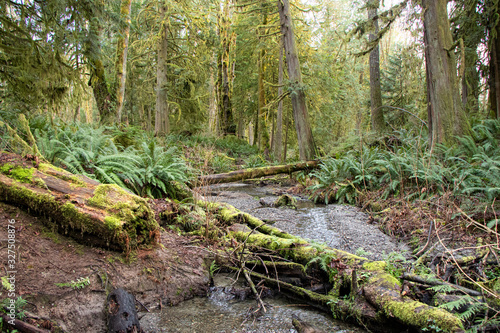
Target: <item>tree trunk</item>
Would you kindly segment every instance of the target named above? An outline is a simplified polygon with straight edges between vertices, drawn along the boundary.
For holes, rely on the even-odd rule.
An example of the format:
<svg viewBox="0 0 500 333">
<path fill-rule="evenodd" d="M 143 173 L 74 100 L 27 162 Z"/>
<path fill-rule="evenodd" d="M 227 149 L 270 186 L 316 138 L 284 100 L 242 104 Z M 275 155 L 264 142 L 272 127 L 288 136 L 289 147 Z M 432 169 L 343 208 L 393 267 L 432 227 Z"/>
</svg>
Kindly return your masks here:
<svg viewBox="0 0 500 333">
<path fill-rule="evenodd" d="M 129 252 L 141 245 L 155 244 L 159 237 L 159 227 L 154 214 L 146 200 L 114 185 L 103 185 L 84 176 L 76 176 L 68 172 L 44 163 L 38 163 L 33 167 L 34 163 L 14 154 L 0 153 L 0 160 L 1 172 L 0 177 L 0 200 L 28 208 L 31 212 L 48 217 L 50 226 L 86 244 Z"/>
<path fill-rule="evenodd" d="M 100 43 L 102 32 L 102 27 L 100 23 L 100 12 L 93 12 L 89 18 L 89 33 L 88 40 L 86 43 L 85 51 L 90 67 L 90 77 L 89 84 L 92 88 L 94 97 L 96 102 L 100 117 L 100 124 L 109 124 L 113 122 L 114 118 L 114 110 L 113 106 L 115 101 L 115 97 L 109 90 L 106 79 L 105 70 L 101 56 L 101 47 Z M 102 10 L 101 5 L 99 5 L 97 11 Z"/>
<path fill-rule="evenodd" d="M 280 18 L 281 30 L 283 37 L 289 76 L 291 87 L 291 98 L 296 129 L 299 147 L 300 160 L 310 160 L 314 158 L 315 154 L 315 146 L 308 117 L 307 103 L 302 80 L 300 67 L 291 18 L 289 0 L 278 0 L 278 7 Z"/>
<path fill-rule="evenodd" d="M 500 13 L 498 6 L 498 2 L 491 0 L 487 2 L 488 10 L 490 13 L 488 28 L 489 26 L 489 36 L 488 43 L 490 76 L 489 77 L 489 99 L 491 111 L 491 117 L 500 119 L 500 25 L 498 22 L 498 16 Z"/>
<path fill-rule="evenodd" d="M 289 173 L 306 169 L 310 169 L 318 167 L 319 161 L 307 161 L 309 162 L 296 163 L 296 164 L 262 167 L 239 170 L 227 173 L 202 176 L 198 177 L 198 184 L 203 185 L 208 185 L 212 184 L 233 182 L 238 181 L 283 173 Z"/>
<path fill-rule="evenodd" d="M 261 50 L 259 57 L 258 67 L 258 108 L 257 112 L 258 116 L 258 134 L 257 132 L 258 140 L 258 147 L 262 150 L 269 148 L 269 135 L 267 130 L 265 113 L 264 108 L 266 104 L 266 99 L 264 82 L 264 78 L 265 66 L 264 64 L 265 50 Z M 263 24 L 266 24 L 267 20 L 266 18 Z"/>
<path fill-rule="evenodd" d="M 221 130 L 223 135 L 236 135 L 236 128 L 231 100 L 231 95 L 232 95 L 230 78 L 231 70 L 231 44 L 232 40 L 231 35 L 231 23 L 230 10 L 231 0 L 225 0 L 223 7 L 220 13 L 218 22 L 220 43 L 218 61 L 218 101 L 221 124 Z"/>
<path fill-rule="evenodd" d="M 381 135 L 385 130 L 386 127 L 382 105 L 382 99 L 380 77 L 380 66 L 379 45 L 378 43 L 371 52 L 369 57 L 370 77 L 371 120 L 372 130 Z M 379 29 L 377 14 L 377 11 L 379 7 L 379 0 L 369 0 L 367 7 L 369 21 L 373 21 L 373 29 L 369 36 L 369 42 L 372 43 L 376 40 Z"/>
<path fill-rule="evenodd" d="M 279 60 L 278 75 L 278 98 L 280 98 L 278 105 L 277 113 L 276 130 L 274 140 L 274 150 L 275 158 L 281 162 L 285 162 L 282 158 L 283 154 L 283 108 L 283 101 L 281 98 L 284 92 L 283 85 L 283 79 L 284 75 L 283 70 L 284 51 L 282 38 L 281 40 Z"/>
<path fill-rule="evenodd" d="M 120 12 L 121 18 L 119 36 L 117 43 L 116 60 L 115 64 L 116 76 L 116 107 L 117 121 L 119 124 L 122 120 L 122 116 L 125 94 L 127 67 L 127 60 L 129 41 L 131 18 L 131 7 L 132 3 L 131 0 L 122 0 Z"/>
<path fill-rule="evenodd" d="M 422 0 L 424 16 L 424 37 L 426 64 L 428 98 L 428 112 L 429 138 L 431 147 L 439 143 L 451 143 L 454 137 L 468 133 L 470 128 L 460 99 L 458 86 L 456 62 L 454 53 L 453 44 L 447 9 L 448 0 Z"/>
<path fill-rule="evenodd" d="M 157 71 L 156 94 L 156 106 L 155 129 L 155 135 L 165 135 L 169 133 L 169 112 L 168 107 L 167 82 L 167 67 L 168 45 L 168 25 L 167 8 L 165 4 L 160 4 L 160 8 L 159 8 L 162 21 L 158 51 Z"/>
</svg>

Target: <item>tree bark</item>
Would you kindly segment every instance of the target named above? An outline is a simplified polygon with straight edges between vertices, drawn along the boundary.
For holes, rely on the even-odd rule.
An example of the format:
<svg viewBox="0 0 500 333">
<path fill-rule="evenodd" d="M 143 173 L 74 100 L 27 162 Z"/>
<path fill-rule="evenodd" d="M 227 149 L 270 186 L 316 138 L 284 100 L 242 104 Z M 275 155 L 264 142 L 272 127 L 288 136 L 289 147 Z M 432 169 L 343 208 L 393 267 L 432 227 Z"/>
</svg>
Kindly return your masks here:
<svg viewBox="0 0 500 333">
<path fill-rule="evenodd" d="M 284 91 L 283 86 L 284 76 L 283 69 L 284 53 L 283 40 L 281 39 L 279 60 L 278 73 L 278 98 L 280 98 L 278 105 L 277 112 L 276 131 L 274 139 L 274 150 L 275 158 L 281 162 L 285 162 L 282 158 L 283 154 L 283 101 L 280 97 L 283 95 Z"/>
<path fill-rule="evenodd" d="M 161 4 L 159 9 L 162 20 L 158 49 L 156 93 L 156 106 L 155 129 L 155 135 L 164 135 L 169 133 L 169 111 L 168 106 L 167 83 L 168 83 L 167 74 L 168 38 L 168 25 L 167 8 L 165 4 Z"/>
<path fill-rule="evenodd" d="M 132 3 L 131 0 L 122 0 L 120 11 L 121 17 L 119 39 L 118 37 L 117 46 L 115 67 L 116 73 L 116 107 L 117 121 L 119 124 L 122 120 L 122 115 L 124 103 L 127 71 L 127 60 L 129 41 L 131 18 L 131 7 Z"/>
<path fill-rule="evenodd" d="M 230 75 L 231 73 L 231 45 L 232 41 L 231 34 L 231 23 L 230 10 L 231 0 L 225 0 L 223 7 L 219 15 L 219 23 L 218 21 L 220 43 L 218 61 L 218 80 L 217 84 L 218 90 L 218 101 L 221 124 L 221 130 L 223 135 L 236 135 L 236 128 L 231 99 L 232 96 Z"/>
<path fill-rule="evenodd" d="M 115 102 L 115 95 L 110 92 L 106 79 L 105 70 L 102 59 L 101 44 L 102 26 L 100 23 L 102 8 L 103 4 L 99 4 L 94 11 L 89 12 L 89 35 L 85 47 L 85 52 L 90 68 L 90 79 L 88 84 L 92 87 L 94 97 L 96 102 L 100 117 L 100 124 L 110 124 L 114 118 L 114 110 L 113 106 Z"/>
<path fill-rule="evenodd" d="M 220 174 L 207 175 L 198 177 L 198 185 L 204 185 L 232 182 L 272 175 L 283 173 L 289 173 L 306 169 L 309 169 L 318 167 L 319 161 L 309 161 L 300 163 L 285 165 L 274 166 L 246 169 Z"/>
<path fill-rule="evenodd" d="M 287 63 L 288 67 L 288 72 L 291 85 L 291 98 L 296 129 L 299 147 L 300 160 L 312 160 L 315 155 L 315 146 L 309 121 L 306 98 L 303 85 L 297 49 L 295 42 L 295 37 L 293 31 L 289 0 L 278 0 L 278 9 L 280 17 L 281 31 L 283 37 Z"/>
<path fill-rule="evenodd" d="M 424 36 L 428 98 L 428 117 L 430 146 L 440 143 L 451 143 L 454 137 L 468 133 L 470 129 L 459 94 L 456 62 L 453 47 L 453 43 L 447 11 L 447 0 L 422 0 L 424 16 Z"/>
<path fill-rule="evenodd" d="M 144 332 L 141 328 L 136 309 L 134 296 L 121 288 L 119 288 L 114 290 L 109 294 L 107 299 L 108 321 L 108 333 L 134 332 L 139 333 Z"/>
<path fill-rule="evenodd" d="M 28 208 L 31 212 L 48 217 L 51 226 L 83 243 L 108 248 L 124 251 L 128 253 L 141 245 L 157 244 L 159 236 L 159 227 L 154 215 L 146 200 L 114 185 L 103 185 L 84 176 L 77 176 L 48 164 L 40 163 L 34 167 L 32 162 L 14 154 L 0 153 L 0 200 Z"/>
<path fill-rule="evenodd" d="M 371 110 L 371 120 L 372 130 L 381 135 L 385 130 L 386 127 L 382 105 L 382 100 L 380 76 L 380 60 L 379 51 L 380 49 L 377 41 L 377 44 L 370 53 L 369 59 L 370 75 L 370 88 Z M 373 29 L 369 36 L 369 42 L 373 43 L 376 41 L 379 28 L 377 13 L 380 1 L 378 0 L 369 0 L 367 4 L 368 20 L 373 22 Z"/>
<path fill-rule="evenodd" d="M 488 48 L 489 56 L 489 67 L 490 71 L 489 80 L 489 98 L 491 113 L 491 117 L 500 119 L 500 25 L 498 22 L 498 16 L 500 13 L 498 6 L 498 2 L 490 0 L 491 1 L 487 1 L 487 8 L 490 14 L 488 18 L 489 22 L 488 26 L 489 30 Z"/>
</svg>

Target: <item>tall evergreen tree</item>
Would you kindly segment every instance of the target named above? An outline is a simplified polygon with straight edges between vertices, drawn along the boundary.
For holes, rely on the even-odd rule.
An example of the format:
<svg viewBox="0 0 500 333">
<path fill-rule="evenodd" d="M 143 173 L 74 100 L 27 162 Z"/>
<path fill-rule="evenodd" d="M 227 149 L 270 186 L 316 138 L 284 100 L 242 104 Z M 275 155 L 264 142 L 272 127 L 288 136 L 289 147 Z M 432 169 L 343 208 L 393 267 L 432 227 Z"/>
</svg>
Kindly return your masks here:
<svg viewBox="0 0 500 333">
<path fill-rule="evenodd" d="M 370 53 L 369 59 L 370 75 L 370 89 L 371 111 L 371 120 L 372 130 L 379 134 L 383 133 L 385 130 L 386 124 L 385 126 L 384 111 L 382 105 L 382 100 L 380 76 L 380 57 L 379 44 L 377 38 L 379 31 L 379 27 L 377 14 L 380 3 L 380 0 L 368 0 L 367 5 L 368 18 L 372 23 L 373 27 L 369 35 L 369 43 L 376 43 Z"/>
<path fill-rule="evenodd" d="M 456 63 L 447 8 L 448 0 L 423 0 L 422 4 L 424 15 L 424 35 L 428 101 L 428 111 L 429 139 L 432 147 L 438 143 L 451 143 L 455 136 L 468 133 L 469 126 L 459 94 Z"/>
</svg>

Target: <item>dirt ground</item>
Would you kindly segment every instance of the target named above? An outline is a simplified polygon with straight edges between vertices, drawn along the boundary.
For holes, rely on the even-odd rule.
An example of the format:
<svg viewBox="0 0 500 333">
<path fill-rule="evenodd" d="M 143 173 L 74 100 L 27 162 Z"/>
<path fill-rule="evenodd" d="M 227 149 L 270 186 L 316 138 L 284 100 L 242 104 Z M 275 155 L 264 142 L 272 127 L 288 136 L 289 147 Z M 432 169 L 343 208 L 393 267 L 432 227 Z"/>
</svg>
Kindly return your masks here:
<svg viewBox="0 0 500 333">
<path fill-rule="evenodd" d="M 104 332 L 106 328 L 105 318 L 106 288 L 113 287 L 121 287 L 132 293 L 140 303 L 151 310 L 164 306 L 174 305 L 197 295 L 206 295 L 209 281 L 208 268 L 210 264 L 209 252 L 197 244 L 197 240 L 179 236 L 173 232 L 165 231 L 161 234 L 161 247 L 153 250 L 141 250 L 127 262 L 122 254 L 80 244 L 47 228 L 46 220 L 32 216 L 17 207 L 0 203 L 0 256 L 2 264 L 0 277 L 15 276 L 15 283 L 11 280 L 11 287 L 15 288 L 15 298 L 20 296 L 29 303 L 23 308 L 28 311 L 28 316 L 34 317 L 47 328 L 57 332 L 57 327 L 45 319 L 49 318 L 67 332 L 76 333 Z M 10 224 L 15 226 L 15 260 L 8 251 Z M 69 284 L 73 281 L 88 277 L 91 284 L 80 289 L 55 284 Z M 5 287 L 0 287 L 0 301 L 12 296 Z"/>
</svg>

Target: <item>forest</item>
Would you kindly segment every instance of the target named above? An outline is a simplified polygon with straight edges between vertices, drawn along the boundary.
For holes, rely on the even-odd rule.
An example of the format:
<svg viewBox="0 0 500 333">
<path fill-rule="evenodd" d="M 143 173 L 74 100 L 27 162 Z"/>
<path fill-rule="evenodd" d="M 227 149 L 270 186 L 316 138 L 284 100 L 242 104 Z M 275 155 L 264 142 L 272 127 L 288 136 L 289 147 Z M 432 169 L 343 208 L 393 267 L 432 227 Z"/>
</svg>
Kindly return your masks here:
<svg viewBox="0 0 500 333">
<path fill-rule="evenodd" d="M 2 257 L 0 327 L 5 332 L 99 332 L 126 324 L 113 321 L 112 308 L 120 305 L 113 288 L 125 288 L 144 308 L 171 305 L 204 293 L 215 272 L 235 272 L 244 279 L 261 313 L 266 311 L 262 288 L 283 290 L 326 311 L 335 318 L 372 331 L 387 332 L 391 330 L 496 332 L 500 325 L 500 3 L 492 0 L 7 0 L 0 0 L 0 208 L 1 214 L 0 253 Z M 409 256 L 389 255 L 382 260 L 365 258 L 366 251 L 346 251 L 272 227 L 267 218 L 259 218 L 210 196 L 212 186 L 230 181 L 279 188 L 279 198 L 265 207 L 297 209 L 297 200 L 307 200 L 326 207 L 333 204 L 357 206 L 380 231 L 410 246 Z M 95 326 L 87 327 L 63 310 L 41 310 L 47 299 L 82 295 L 56 307 L 68 310 L 89 302 L 100 311 Z M 188 292 L 182 292 L 182 274 L 168 272 L 178 264 L 193 279 Z M 59 247 L 55 259 L 32 259 Z M 76 261 L 65 269 L 68 259 L 58 252 L 67 253 Z M 140 329 L 137 317 L 125 329 Z M 13 280 L 7 264 L 18 268 Z M 33 297 L 41 290 L 51 297 Z M 295 330 L 302 332 L 300 323 L 294 322 Z M 325 292 L 310 288 L 320 284 Z"/>
</svg>

